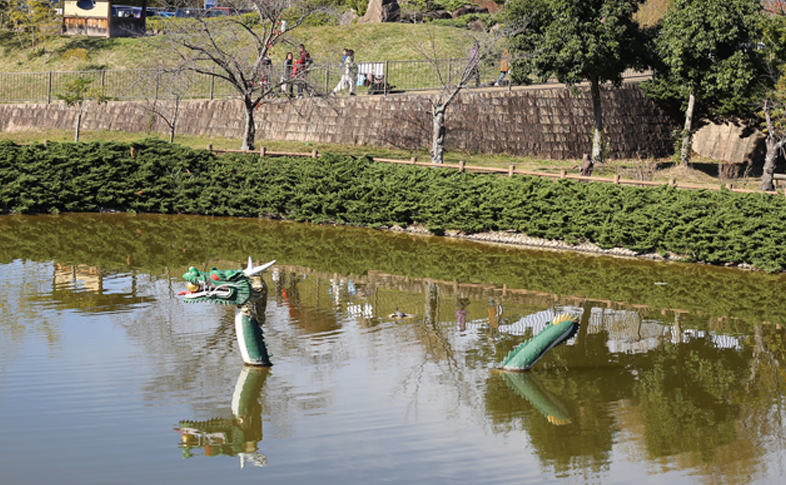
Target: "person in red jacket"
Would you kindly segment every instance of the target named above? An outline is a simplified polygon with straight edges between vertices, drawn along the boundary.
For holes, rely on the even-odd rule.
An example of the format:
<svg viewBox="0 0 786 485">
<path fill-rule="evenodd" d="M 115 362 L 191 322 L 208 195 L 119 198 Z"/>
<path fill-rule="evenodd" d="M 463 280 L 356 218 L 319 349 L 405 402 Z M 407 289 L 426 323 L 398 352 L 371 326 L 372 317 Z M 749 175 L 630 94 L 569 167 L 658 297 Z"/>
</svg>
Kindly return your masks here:
<svg viewBox="0 0 786 485">
<path fill-rule="evenodd" d="M 298 97 L 303 97 L 303 88 L 307 83 L 307 79 L 308 71 L 312 62 L 310 55 L 303 44 L 299 44 L 298 47 L 299 56 L 293 69 L 293 77 L 295 77 L 298 89 Z"/>
</svg>

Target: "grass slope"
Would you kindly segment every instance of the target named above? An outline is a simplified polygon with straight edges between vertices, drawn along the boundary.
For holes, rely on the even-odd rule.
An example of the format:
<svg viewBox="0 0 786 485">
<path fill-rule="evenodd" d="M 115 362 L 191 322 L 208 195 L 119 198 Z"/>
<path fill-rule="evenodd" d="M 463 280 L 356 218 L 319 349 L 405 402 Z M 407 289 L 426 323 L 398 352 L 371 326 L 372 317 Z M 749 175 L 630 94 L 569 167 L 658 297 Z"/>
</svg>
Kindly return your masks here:
<svg viewBox="0 0 786 485">
<path fill-rule="evenodd" d="M 300 43 L 305 44 L 316 62 L 340 62 L 342 47 L 354 48 L 358 62 L 392 60 L 423 60 L 416 47 L 432 34 L 438 51 L 443 57 L 465 57 L 471 45 L 471 39 L 468 31 L 457 28 L 420 24 L 385 23 L 345 26 L 301 27 L 293 31 L 287 39 L 293 46 L 280 45 L 274 48 L 271 58 L 276 66 L 282 62 L 287 51 L 296 51 L 295 46 Z M 47 43 L 44 50 L 21 49 L 17 39 L 9 32 L 0 30 L 0 72 L 21 72 L 64 71 L 98 69 L 126 69 L 143 68 L 167 59 L 166 50 L 161 48 L 160 39 L 156 36 L 141 38 L 111 38 L 56 36 Z"/>
</svg>

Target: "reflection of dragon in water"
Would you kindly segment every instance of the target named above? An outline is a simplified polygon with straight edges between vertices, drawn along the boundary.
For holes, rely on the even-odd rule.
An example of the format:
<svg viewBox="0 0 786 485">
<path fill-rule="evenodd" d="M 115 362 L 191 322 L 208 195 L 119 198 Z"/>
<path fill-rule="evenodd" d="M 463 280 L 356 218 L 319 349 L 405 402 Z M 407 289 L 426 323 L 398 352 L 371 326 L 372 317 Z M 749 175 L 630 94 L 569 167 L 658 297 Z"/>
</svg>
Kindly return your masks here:
<svg viewBox="0 0 786 485">
<path fill-rule="evenodd" d="M 550 350 L 575 335 L 579 327 L 578 318 L 569 314 L 563 314 L 554 318 L 548 326 L 534 337 L 522 343 L 509 352 L 507 356 L 500 365 L 501 369 L 508 371 L 527 371 Z"/>
<path fill-rule="evenodd" d="M 545 389 L 535 378 L 533 374 L 515 373 L 503 373 L 502 376 L 506 383 L 514 392 L 528 401 L 541 413 L 547 418 L 548 422 L 556 426 L 562 426 L 572 423 L 568 412 L 560 401 Z"/>
<path fill-rule="evenodd" d="M 235 316 L 235 328 L 240 349 L 244 362 L 249 365 L 262 366 L 271 366 L 261 327 L 265 319 L 265 310 L 267 302 L 267 286 L 261 276 L 262 272 L 273 265 L 275 261 L 255 267 L 250 257 L 246 270 L 218 270 L 214 268 L 209 272 L 202 272 L 193 267 L 182 276 L 187 282 L 187 291 L 180 292 L 187 302 L 206 302 L 237 305 L 237 312 Z"/>
<path fill-rule="evenodd" d="M 189 458 L 198 454 L 198 450 L 202 448 L 204 456 L 240 456 L 242 469 L 248 461 L 256 466 L 267 466 L 267 457 L 258 452 L 258 443 L 263 439 L 262 424 L 262 406 L 259 401 L 261 392 L 267 378 L 269 369 L 259 367 L 244 367 L 241 371 L 231 401 L 232 418 L 215 418 L 204 421 L 186 420 L 181 421 L 176 429 L 181 435 L 181 446 L 184 458 Z"/>
</svg>

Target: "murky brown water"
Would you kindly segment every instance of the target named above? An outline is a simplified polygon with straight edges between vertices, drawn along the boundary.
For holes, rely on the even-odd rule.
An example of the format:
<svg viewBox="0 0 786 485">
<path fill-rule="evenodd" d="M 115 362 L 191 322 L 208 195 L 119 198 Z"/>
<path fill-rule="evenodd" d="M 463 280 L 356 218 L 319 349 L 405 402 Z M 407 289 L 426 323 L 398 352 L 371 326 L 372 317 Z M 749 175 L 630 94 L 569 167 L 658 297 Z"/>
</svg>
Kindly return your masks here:
<svg viewBox="0 0 786 485">
<path fill-rule="evenodd" d="M 785 474 L 784 408 L 786 288 L 784 277 L 693 265 L 656 263 L 498 247 L 436 238 L 255 220 L 139 215 L 0 216 L 0 467 L 0 483 L 118 484 L 125 483 L 615 483 L 671 481 L 675 483 L 777 483 Z M 185 286 L 179 276 L 190 266 L 236 268 L 250 255 L 259 262 L 279 260 L 266 277 L 270 290 L 265 333 L 275 366 L 265 372 L 244 370 L 234 335 L 232 307 L 184 304 L 175 294 Z M 498 374 L 492 370 L 509 349 L 537 331 L 559 311 L 582 315 L 579 336 L 551 352 L 528 374 Z M 388 317 L 397 309 L 416 316 L 402 321 Z"/>
</svg>

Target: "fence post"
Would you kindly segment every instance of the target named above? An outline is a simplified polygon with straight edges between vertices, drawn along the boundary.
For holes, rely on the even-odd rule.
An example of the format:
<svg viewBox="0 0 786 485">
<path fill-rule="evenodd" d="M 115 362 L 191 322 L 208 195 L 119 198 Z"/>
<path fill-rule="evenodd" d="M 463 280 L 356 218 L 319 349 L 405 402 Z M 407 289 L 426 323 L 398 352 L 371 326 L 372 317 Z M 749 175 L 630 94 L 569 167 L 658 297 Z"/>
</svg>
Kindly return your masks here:
<svg viewBox="0 0 786 485">
<path fill-rule="evenodd" d="M 385 97 L 388 93 L 388 88 L 390 79 L 389 60 L 385 60 L 384 81 L 384 95 Z"/>
<path fill-rule="evenodd" d="M 669 186 L 671 186 L 673 187 L 677 185 L 676 179 L 674 178 L 670 178 L 669 181 Z"/>
<path fill-rule="evenodd" d="M 104 87 L 105 89 L 105 83 L 106 71 L 107 70 L 103 69 L 101 71 L 101 85 L 102 91 Z"/>
<path fill-rule="evenodd" d="M 48 74 L 47 98 L 47 104 L 51 104 L 52 88 L 53 75 L 52 71 L 49 71 Z"/>
<path fill-rule="evenodd" d="M 614 179 L 614 184 L 619 184 L 620 182 L 620 178 L 621 178 L 619 174 L 615 174 Z"/>
<path fill-rule="evenodd" d="M 566 178 L 567 176 L 567 170 L 563 169 L 560 173 L 560 178 Z"/>
<path fill-rule="evenodd" d="M 160 71 L 156 71 L 155 82 L 155 89 L 154 100 L 157 101 L 158 99 L 159 87 L 159 83 Z"/>
<path fill-rule="evenodd" d="M 515 165 L 510 164 L 508 170 L 508 176 L 511 177 L 513 176 L 515 169 Z"/>
<path fill-rule="evenodd" d="M 330 77 L 329 79 L 331 66 L 328 62 L 328 64 L 326 64 L 325 75 L 325 93 L 329 93 L 330 85 Z"/>
<path fill-rule="evenodd" d="M 459 172 L 464 172 L 465 170 L 465 162 L 464 160 L 460 160 L 459 163 Z"/>
<path fill-rule="evenodd" d="M 262 146 L 260 149 L 260 157 L 265 157 L 266 155 L 266 147 Z"/>
<path fill-rule="evenodd" d="M 212 100 L 214 99 L 214 90 L 215 76 L 211 75 L 210 78 L 210 90 L 209 99 Z M 212 73 L 212 69 L 211 67 L 211 71 Z"/>
<path fill-rule="evenodd" d="M 415 158 L 417 157 L 411 157 L 410 159 L 410 163 L 414 165 L 415 164 L 416 164 L 417 159 Z"/>
<path fill-rule="evenodd" d="M 313 151 L 312 149 L 311 156 L 313 158 L 318 158 L 318 152 L 315 148 Z"/>
</svg>

